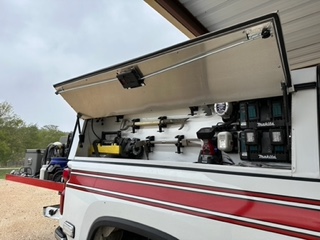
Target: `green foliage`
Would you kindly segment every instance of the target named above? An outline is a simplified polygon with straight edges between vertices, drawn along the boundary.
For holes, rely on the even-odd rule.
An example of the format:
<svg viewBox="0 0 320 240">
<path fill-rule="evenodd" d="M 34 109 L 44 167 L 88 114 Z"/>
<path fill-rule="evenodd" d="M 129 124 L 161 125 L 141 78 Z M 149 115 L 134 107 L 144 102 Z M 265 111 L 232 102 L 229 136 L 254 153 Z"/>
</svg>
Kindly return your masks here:
<svg viewBox="0 0 320 240">
<path fill-rule="evenodd" d="M 50 143 L 54 142 L 59 141 L 60 137 L 69 134 L 59 130 L 57 126 L 52 125 L 48 125 L 43 127 L 39 129 L 37 125 L 26 125 L 26 123 L 16 115 L 15 115 L 12 107 L 9 103 L 5 102 L 0 103 L 0 166 L 6 166 L 11 165 L 17 162 L 21 162 L 24 157 L 26 149 L 45 149 Z"/>
<path fill-rule="evenodd" d="M 8 174 L 13 170 L 18 170 L 18 168 L 9 168 L 1 169 L 0 167 L 0 180 L 5 178 L 5 175 Z"/>
</svg>

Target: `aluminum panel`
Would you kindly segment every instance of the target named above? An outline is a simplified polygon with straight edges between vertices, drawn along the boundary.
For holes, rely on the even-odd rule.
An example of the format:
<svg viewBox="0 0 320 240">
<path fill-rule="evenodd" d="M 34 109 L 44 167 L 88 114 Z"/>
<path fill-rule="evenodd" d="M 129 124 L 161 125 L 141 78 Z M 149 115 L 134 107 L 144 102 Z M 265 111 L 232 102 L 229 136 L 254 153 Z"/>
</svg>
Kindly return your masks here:
<svg viewBox="0 0 320 240">
<path fill-rule="evenodd" d="M 83 114 L 83 118 L 96 118 L 115 115 L 120 115 L 161 110 L 168 110 L 183 107 L 210 105 L 218 102 L 244 100 L 282 95 L 281 84 L 289 79 L 289 70 L 285 60 L 285 53 L 279 47 L 283 45 L 280 26 L 276 26 L 278 19 L 277 14 L 270 14 L 242 24 L 216 32 L 210 33 L 201 37 L 137 59 L 92 73 L 55 85 L 56 89 L 77 112 Z M 125 90 L 117 79 L 117 74 L 123 70 L 134 67 L 138 67 L 144 78 L 146 86 Z M 270 28 L 271 36 L 267 38 L 262 38 L 261 31 L 266 28 Z"/>
</svg>

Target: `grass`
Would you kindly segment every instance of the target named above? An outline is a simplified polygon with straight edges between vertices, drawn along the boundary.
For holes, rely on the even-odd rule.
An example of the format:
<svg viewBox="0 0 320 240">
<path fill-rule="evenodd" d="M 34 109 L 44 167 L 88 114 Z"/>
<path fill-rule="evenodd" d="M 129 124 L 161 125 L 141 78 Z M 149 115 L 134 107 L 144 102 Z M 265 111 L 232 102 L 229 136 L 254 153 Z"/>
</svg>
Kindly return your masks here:
<svg viewBox="0 0 320 240">
<path fill-rule="evenodd" d="M 20 168 L 3 168 L 5 169 L 0 168 L 0 179 L 5 179 L 5 175 L 8 174 L 13 170 L 16 170 Z"/>
</svg>

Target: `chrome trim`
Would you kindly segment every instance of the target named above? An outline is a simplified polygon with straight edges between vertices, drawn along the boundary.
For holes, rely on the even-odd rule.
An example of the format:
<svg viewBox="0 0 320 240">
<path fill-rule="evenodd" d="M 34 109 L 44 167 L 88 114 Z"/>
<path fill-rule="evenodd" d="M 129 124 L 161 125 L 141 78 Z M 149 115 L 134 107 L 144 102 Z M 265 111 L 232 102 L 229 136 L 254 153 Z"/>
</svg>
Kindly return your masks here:
<svg viewBox="0 0 320 240">
<path fill-rule="evenodd" d="M 75 226 L 69 222 L 67 221 L 66 220 L 63 224 L 62 228 L 64 233 L 69 236 L 73 238 L 74 238 L 75 232 Z"/>
</svg>

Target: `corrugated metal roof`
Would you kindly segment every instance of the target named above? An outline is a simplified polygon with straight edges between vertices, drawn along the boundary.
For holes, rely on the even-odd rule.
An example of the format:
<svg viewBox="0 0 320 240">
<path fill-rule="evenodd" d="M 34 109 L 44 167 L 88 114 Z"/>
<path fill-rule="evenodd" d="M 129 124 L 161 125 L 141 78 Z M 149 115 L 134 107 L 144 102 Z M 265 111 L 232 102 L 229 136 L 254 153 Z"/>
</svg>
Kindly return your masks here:
<svg viewBox="0 0 320 240">
<path fill-rule="evenodd" d="M 281 19 L 285 42 L 289 60 L 292 69 L 304 67 L 320 63 L 320 0 L 233 0 L 181 0 L 179 1 L 201 24 L 210 31 L 214 31 L 223 28 L 266 14 L 273 12 L 278 11 Z"/>
</svg>

